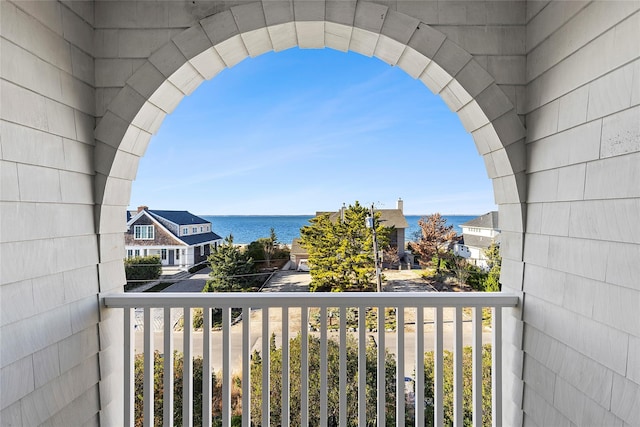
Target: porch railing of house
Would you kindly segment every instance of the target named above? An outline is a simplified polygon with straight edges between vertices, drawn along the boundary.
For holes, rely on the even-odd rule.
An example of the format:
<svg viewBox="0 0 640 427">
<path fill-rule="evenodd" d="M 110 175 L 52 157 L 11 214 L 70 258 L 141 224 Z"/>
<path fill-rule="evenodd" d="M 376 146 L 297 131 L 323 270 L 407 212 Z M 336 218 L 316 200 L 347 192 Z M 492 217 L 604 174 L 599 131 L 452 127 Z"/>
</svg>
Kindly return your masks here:
<svg viewBox="0 0 640 427">
<path fill-rule="evenodd" d="M 154 400 L 157 396 L 154 392 L 154 334 L 152 309 L 162 309 L 166 320 L 161 334 L 164 359 L 163 414 L 173 414 L 173 339 L 175 332 L 171 320 L 172 310 L 180 309 L 184 312 L 183 355 L 182 423 L 185 427 L 193 425 L 193 336 L 192 321 L 194 308 L 203 308 L 203 331 L 212 330 L 211 307 L 222 311 L 221 341 L 222 373 L 222 426 L 231 426 L 232 355 L 231 346 L 231 330 L 242 331 L 241 355 L 233 355 L 242 358 L 242 378 L 248 378 L 251 371 L 252 336 L 251 311 L 261 310 L 261 330 L 253 331 L 254 340 L 258 338 L 262 364 L 261 393 L 261 426 L 269 426 L 271 406 L 270 398 L 269 357 L 270 352 L 269 313 L 281 312 L 282 340 L 282 386 L 280 407 L 282 426 L 288 426 L 292 415 L 290 405 L 290 309 L 298 310 L 300 317 L 300 343 L 300 415 L 300 425 L 309 425 L 309 334 L 320 338 L 320 385 L 319 418 L 313 422 L 321 426 L 328 426 L 328 375 L 339 375 L 339 407 L 337 423 L 342 427 L 355 422 L 347 417 L 347 382 L 357 381 L 357 425 L 367 425 L 366 416 L 366 355 L 367 327 L 364 314 L 368 308 L 377 308 L 377 313 L 385 313 L 385 308 L 395 308 L 395 325 L 405 325 L 405 316 L 409 312 L 416 321 L 411 330 L 401 327 L 395 328 L 395 344 L 382 332 L 377 334 L 376 420 L 386 420 L 385 349 L 392 348 L 396 360 L 395 425 L 404 427 L 407 405 L 405 390 L 405 355 L 415 352 L 415 372 L 424 372 L 425 326 L 433 328 L 434 374 L 433 401 L 424 401 L 424 375 L 415 375 L 414 397 L 411 410 L 416 414 L 425 414 L 425 405 L 433 405 L 433 426 L 443 426 L 444 411 L 443 397 L 444 309 L 450 318 L 451 326 L 447 331 L 453 347 L 453 406 L 454 425 L 462 425 L 463 409 L 463 324 L 470 315 L 471 335 L 472 359 L 472 413 L 474 426 L 482 426 L 482 308 L 491 308 L 492 398 L 492 422 L 494 426 L 501 426 L 501 374 L 502 308 L 517 306 L 519 297 L 502 293 L 212 293 L 205 294 L 179 293 L 157 294 L 130 293 L 105 296 L 103 300 L 107 308 L 124 308 L 124 421 L 127 426 L 134 425 L 135 390 L 134 385 L 135 333 L 144 335 L 143 404 L 144 425 L 154 426 Z M 212 333 L 203 333 L 202 413 L 203 425 L 212 425 Z M 338 331 L 330 334 L 339 338 L 339 372 L 328 372 L 327 354 L 328 332 L 328 310 L 338 313 Z M 356 335 L 358 344 L 358 365 L 356 378 L 347 378 L 346 334 Z M 251 382 L 242 380 L 242 426 L 251 426 Z M 309 313 L 312 308 L 319 315 L 317 333 L 309 330 Z M 347 309 L 358 311 L 357 327 L 347 327 Z M 134 308 L 144 311 L 144 326 L 135 330 Z M 232 325 L 231 309 L 242 309 L 242 320 Z M 385 331 L 385 316 L 377 317 L 377 331 Z M 425 426 L 424 416 L 415 416 L 415 426 Z M 164 426 L 173 426 L 173 416 L 164 416 Z M 414 341 L 416 346 L 406 347 L 405 340 Z M 425 322 L 425 312 L 434 320 Z"/>
</svg>

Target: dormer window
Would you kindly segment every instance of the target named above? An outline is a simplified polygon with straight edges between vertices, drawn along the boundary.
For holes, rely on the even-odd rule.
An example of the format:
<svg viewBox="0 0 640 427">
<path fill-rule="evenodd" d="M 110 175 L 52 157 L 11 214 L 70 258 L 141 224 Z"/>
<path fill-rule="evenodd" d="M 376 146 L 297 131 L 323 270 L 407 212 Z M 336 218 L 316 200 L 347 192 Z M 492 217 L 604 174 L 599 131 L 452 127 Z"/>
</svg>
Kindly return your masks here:
<svg viewBox="0 0 640 427">
<path fill-rule="evenodd" d="M 193 227 L 192 230 L 192 231 L 195 235 L 197 232 L 197 227 Z"/>
<path fill-rule="evenodd" d="M 183 228 L 183 235 L 187 235 L 188 233 L 188 228 L 184 227 L 186 228 Z"/>
<path fill-rule="evenodd" d="M 134 225 L 134 239 L 139 240 L 154 240 L 154 225 Z"/>
</svg>

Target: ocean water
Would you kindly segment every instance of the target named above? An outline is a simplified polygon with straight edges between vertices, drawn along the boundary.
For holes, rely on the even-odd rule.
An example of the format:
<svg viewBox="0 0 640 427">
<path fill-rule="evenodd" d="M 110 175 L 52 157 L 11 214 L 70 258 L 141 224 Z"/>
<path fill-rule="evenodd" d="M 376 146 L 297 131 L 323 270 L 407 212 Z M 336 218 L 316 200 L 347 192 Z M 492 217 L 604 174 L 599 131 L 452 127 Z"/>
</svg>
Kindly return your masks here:
<svg viewBox="0 0 640 427">
<path fill-rule="evenodd" d="M 260 238 L 269 237 L 271 228 L 273 227 L 279 242 L 290 245 L 293 239 L 300 236 L 300 228 L 308 224 L 313 215 L 251 216 L 234 215 L 228 216 L 206 215 L 199 215 L 205 219 L 211 221 L 213 231 L 224 238 L 232 234 L 236 244 L 248 244 Z M 449 225 L 453 225 L 456 232 L 460 234 L 462 230 L 460 225 L 476 217 L 476 215 L 443 215 Z M 419 231 L 418 220 L 423 216 L 413 215 L 404 215 L 410 226 L 406 233 L 406 241 L 414 240 L 415 233 Z"/>
</svg>

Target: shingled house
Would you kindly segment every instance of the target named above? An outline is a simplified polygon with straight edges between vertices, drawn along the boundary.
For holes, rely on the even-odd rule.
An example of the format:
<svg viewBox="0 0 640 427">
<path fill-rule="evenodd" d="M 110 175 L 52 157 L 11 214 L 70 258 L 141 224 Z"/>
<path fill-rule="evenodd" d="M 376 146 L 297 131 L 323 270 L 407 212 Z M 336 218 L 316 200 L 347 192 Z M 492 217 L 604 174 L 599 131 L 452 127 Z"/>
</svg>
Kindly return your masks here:
<svg viewBox="0 0 640 427">
<path fill-rule="evenodd" d="M 397 247 L 398 253 L 400 260 L 405 260 L 405 238 L 406 230 L 409 226 L 403 212 L 403 199 L 398 199 L 396 209 L 375 209 L 375 212 L 380 213 L 380 218 L 381 224 L 392 229 L 391 233 L 389 237 L 389 242 L 391 247 Z M 300 267 L 300 261 L 304 259 L 308 259 L 308 253 L 302 246 L 299 239 L 293 239 L 290 256 L 295 268 Z M 331 221 L 338 221 L 341 216 L 343 208 L 336 212 L 316 212 L 316 216 L 324 214 L 329 214 Z"/>
<path fill-rule="evenodd" d="M 212 231 L 212 226 L 210 222 L 187 211 L 150 210 L 145 206 L 140 206 L 137 211 L 127 212 L 127 230 L 125 234 L 125 243 L 126 257 L 159 255 L 163 266 L 174 266 L 187 267 L 206 260 L 211 250 L 211 245 L 215 248 L 222 243 L 222 238 Z"/>
<path fill-rule="evenodd" d="M 462 240 L 454 246 L 454 254 L 464 257 L 472 264 L 484 269 L 488 268 L 484 251 L 493 243 L 499 243 L 499 238 L 500 232 L 498 220 L 498 211 L 491 211 L 462 224 Z"/>
</svg>

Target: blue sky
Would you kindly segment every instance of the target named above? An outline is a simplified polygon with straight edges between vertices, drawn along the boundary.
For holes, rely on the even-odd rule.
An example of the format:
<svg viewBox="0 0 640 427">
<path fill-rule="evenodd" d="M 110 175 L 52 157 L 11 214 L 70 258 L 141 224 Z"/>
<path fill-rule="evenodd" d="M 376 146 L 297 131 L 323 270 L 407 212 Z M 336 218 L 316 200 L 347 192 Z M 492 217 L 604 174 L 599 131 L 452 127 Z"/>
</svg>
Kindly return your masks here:
<svg viewBox="0 0 640 427">
<path fill-rule="evenodd" d="M 393 208 L 399 196 L 403 199 L 406 214 L 424 215 L 436 212 L 444 214 L 481 214 L 495 209 L 492 186 L 470 134 L 465 131 L 458 117 L 419 81 L 377 59 L 328 49 L 305 50 L 295 49 L 248 59 L 205 82 L 181 103 L 164 121 L 140 162 L 137 177 L 133 184 L 130 208 L 146 205 L 153 209 L 187 210 L 200 215 L 313 214 L 317 211 L 336 210 L 344 203 L 374 204 L 381 208 Z"/>
</svg>

